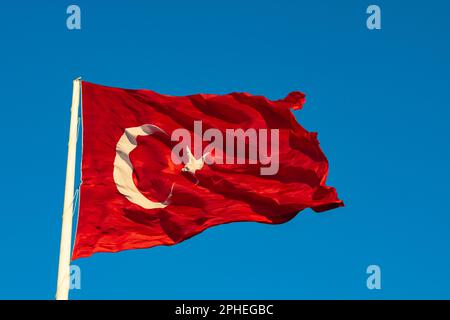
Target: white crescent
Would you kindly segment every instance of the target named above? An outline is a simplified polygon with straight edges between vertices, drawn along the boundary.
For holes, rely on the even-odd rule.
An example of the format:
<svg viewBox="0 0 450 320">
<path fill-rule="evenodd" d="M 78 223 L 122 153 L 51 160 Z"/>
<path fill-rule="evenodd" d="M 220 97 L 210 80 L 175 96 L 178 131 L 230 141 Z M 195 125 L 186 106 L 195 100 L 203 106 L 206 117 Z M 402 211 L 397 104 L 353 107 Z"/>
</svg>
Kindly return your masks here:
<svg viewBox="0 0 450 320">
<path fill-rule="evenodd" d="M 151 135 L 156 132 L 161 132 L 166 134 L 166 132 L 157 126 L 150 124 L 146 124 L 142 126 L 127 128 L 120 138 L 116 146 L 116 154 L 114 162 L 114 168 L 113 175 L 116 186 L 119 192 L 126 197 L 129 201 L 146 209 L 155 209 L 164 208 L 168 205 L 168 201 L 173 191 L 171 191 L 165 202 L 155 202 L 150 200 L 139 191 L 133 181 L 133 166 L 129 157 L 130 152 L 137 147 L 137 137 L 142 136 Z"/>
</svg>

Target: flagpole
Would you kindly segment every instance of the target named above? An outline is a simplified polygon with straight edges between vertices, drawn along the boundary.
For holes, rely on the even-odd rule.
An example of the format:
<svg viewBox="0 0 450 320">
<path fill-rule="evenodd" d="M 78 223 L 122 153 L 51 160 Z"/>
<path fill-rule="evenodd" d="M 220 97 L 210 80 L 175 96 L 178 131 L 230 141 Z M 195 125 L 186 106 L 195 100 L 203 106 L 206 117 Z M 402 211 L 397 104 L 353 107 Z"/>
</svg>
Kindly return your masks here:
<svg viewBox="0 0 450 320">
<path fill-rule="evenodd" d="M 81 84 L 81 78 L 73 79 L 73 92 L 71 110 L 70 126 L 68 148 L 64 202 L 62 220 L 62 227 L 60 245 L 60 250 L 57 285 L 56 300 L 68 300 L 70 281 L 70 262 L 71 246 L 73 211 L 74 187 L 75 173 L 78 118 L 78 113 L 80 100 Z"/>
</svg>

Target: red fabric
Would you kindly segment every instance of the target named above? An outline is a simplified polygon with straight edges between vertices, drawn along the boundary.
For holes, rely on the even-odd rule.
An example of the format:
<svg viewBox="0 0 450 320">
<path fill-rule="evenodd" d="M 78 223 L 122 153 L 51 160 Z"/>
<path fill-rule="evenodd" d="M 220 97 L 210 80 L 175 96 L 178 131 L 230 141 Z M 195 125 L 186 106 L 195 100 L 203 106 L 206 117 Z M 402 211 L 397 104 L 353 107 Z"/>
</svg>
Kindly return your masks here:
<svg viewBox="0 0 450 320">
<path fill-rule="evenodd" d="M 321 211 L 343 206 L 343 202 L 338 199 L 335 189 L 325 185 L 328 169 L 328 162 L 319 146 L 316 133 L 309 133 L 297 123 L 290 109 L 301 109 L 306 97 L 300 92 L 290 93 L 285 99 L 274 101 L 244 93 L 234 93 L 223 95 L 200 94 L 180 97 L 164 95 L 148 90 L 130 90 L 108 87 L 82 82 L 83 145 L 82 176 L 78 224 L 72 259 L 89 256 L 96 252 L 115 252 L 123 250 L 175 244 L 191 237 L 214 225 L 240 221 L 252 221 L 274 224 L 288 221 L 305 208 Z M 145 209 L 131 202 L 119 192 L 113 178 L 113 173 L 116 145 L 126 128 L 150 124 L 156 125 L 170 135 L 176 128 L 185 128 L 193 132 L 194 120 L 202 120 L 204 128 L 233 129 L 264 128 L 280 130 L 279 172 L 272 176 L 260 176 L 260 164 L 218 164 L 206 165 L 195 173 L 196 182 L 190 174 L 181 171 L 184 165 L 175 165 L 170 158 L 172 147 L 178 142 L 173 142 L 162 133 L 137 138 L 138 145 L 129 155 L 134 168 L 133 179 L 140 192 L 153 201 L 164 201 L 173 186 L 170 204 L 162 209 Z"/>
</svg>

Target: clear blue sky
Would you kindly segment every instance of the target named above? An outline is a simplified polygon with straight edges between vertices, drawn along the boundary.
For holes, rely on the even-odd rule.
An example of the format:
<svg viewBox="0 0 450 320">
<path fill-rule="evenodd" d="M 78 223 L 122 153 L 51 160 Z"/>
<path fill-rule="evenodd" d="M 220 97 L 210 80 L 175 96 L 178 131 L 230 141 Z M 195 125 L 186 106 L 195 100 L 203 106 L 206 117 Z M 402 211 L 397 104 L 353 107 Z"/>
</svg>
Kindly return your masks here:
<svg viewBox="0 0 450 320">
<path fill-rule="evenodd" d="M 450 220 L 448 180 L 450 172 L 449 129 L 450 49 L 449 1 L 439 1 L 263 1 L 75 1 L 82 9 L 82 30 L 70 32 L 66 27 L 66 9 L 71 1 L 7 1 L 0 5 L 1 176 L 0 193 L 0 298 L 53 298 L 55 290 L 64 184 L 72 80 L 78 76 L 95 83 L 128 88 L 146 88 L 169 94 L 248 92 L 278 99 L 295 89 L 307 93 L 307 102 L 303 110 L 295 113 L 299 121 L 309 131 L 318 131 L 321 145 L 330 162 L 329 184 L 336 187 L 347 207 L 319 214 L 306 210 L 288 223 L 276 226 L 253 223 L 236 223 L 212 228 L 176 246 L 98 255 L 76 261 L 82 272 L 82 290 L 70 292 L 73 299 L 108 298 L 159 298 L 163 299 L 230 298 L 298 299 L 303 298 L 450 298 Z M 366 7 L 374 2 L 382 8 L 382 31 L 369 31 L 366 27 Z M 371 291 L 366 288 L 366 267 L 372 264 L 380 265 L 382 272 L 382 291 Z"/>
</svg>

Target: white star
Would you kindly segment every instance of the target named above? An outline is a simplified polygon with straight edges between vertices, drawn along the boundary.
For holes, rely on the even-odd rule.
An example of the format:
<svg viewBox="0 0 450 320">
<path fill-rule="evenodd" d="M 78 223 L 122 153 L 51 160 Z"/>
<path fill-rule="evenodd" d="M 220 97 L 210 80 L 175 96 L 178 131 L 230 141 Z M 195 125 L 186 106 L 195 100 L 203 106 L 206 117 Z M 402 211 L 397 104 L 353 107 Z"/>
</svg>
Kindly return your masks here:
<svg viewBox="0 0 450 320">
<path fill-rule="evenodd" d="M 194 174 L 196 170 L 201 170 L 204 165 L 204 161 L 209 152 L 205 154 L 200 158 L 199 159 L 195 159 L 189 147 L 190 146 L 186 146 L 186 153 L 188 157 L 188 161 L 182 169 L 183 172 L 188 172 Z"/>
</svg>

